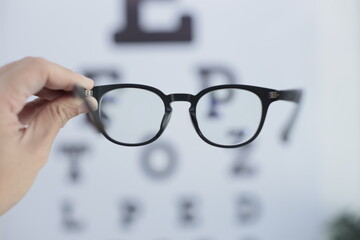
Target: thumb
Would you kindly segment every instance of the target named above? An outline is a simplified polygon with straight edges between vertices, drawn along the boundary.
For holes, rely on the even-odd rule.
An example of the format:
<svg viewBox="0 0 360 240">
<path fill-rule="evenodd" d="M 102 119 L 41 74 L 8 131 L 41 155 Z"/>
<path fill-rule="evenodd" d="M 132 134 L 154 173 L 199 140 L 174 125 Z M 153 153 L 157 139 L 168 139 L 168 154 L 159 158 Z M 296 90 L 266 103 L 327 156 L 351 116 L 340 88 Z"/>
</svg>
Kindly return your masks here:
<svg viewBox="0 0 360 240">
<path fill-rule="evenodd" d="M 85 106 L 83 100 L 76 98 L 74 98 L 70 95 L 64 95 L 46 104 L 40 112 L 35 115 L 29 126 L 26 130 L 26 136 L 31 142 L 35 144 L 39 144 L 44 147 L 50 147 L 60 129 L 65 125 L 67 121 L 78 115 L 87 111 L 86 104 Z"/>
</svg>

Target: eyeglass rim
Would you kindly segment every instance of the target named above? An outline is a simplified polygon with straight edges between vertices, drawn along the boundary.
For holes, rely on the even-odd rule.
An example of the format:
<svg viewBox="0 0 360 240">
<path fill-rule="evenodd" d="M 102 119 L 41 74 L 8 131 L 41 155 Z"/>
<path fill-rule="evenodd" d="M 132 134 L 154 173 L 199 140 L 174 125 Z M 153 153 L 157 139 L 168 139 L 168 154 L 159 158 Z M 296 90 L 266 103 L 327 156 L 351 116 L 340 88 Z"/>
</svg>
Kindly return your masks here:
<svg viewBox="0 0 360 240">
<path fill-rule="evenodd" d="M 223 148 L 235 148 L 243 146 L 255 140 L 261 132 L 264 124 L 267 112 L 269 106 L 274 100 L 269 97 L 269 93 L 277 90 L 268 88 L 238 84 L 225 84 L 221 85 L 218 85 L 203 89 L 195 95 L 189 94 L 182 94 L 188 96 L 188 100 L 179 100 L 182 101 L 187 101 L 191 104 L 189 109 L 190 117 L 196 132 L 202 140 L 211 145 Z M 201 97 L 210 92 L 216 90 L 225 89 L 229 89 L 232 88 L 246 90 L 257 95 L 260 100 L 262 107 L 262 111 L 260 121 L 257 129 L 254 135 L 248 140 L 242 143 L 230 145 L 219 144 L 210 140 L 204 136 L 199 127 L 196 115 L 196 106 Z M 100 132 L 110 141 L 116 144 L 126 146 L 142 146 L 153 142 L 159 138 L 165 130 L 167 123 L 170 119 L 172 110 L 171 103 L 177 100 L 172 97 L 176 95 L 182 95 L 175 93 L 166 95 L 160 90 L 154 87 L 140 84 L 122 83 L 123 84 L 100 85 L 93 87 L 93 96 L 99 101 L 99 108 L 94 112 L 100 120 L 100 102 L 103 96 L 110 91 L 123 88 L 134 88 L 147 90 L 152 92 L 159 96 L 163 100 L 165 110 L 160 128 L 156 135 L 149 140 L 139 143 L 127 143 L 118 141 L 109 136 L 103 128 Z"/>
</svg>

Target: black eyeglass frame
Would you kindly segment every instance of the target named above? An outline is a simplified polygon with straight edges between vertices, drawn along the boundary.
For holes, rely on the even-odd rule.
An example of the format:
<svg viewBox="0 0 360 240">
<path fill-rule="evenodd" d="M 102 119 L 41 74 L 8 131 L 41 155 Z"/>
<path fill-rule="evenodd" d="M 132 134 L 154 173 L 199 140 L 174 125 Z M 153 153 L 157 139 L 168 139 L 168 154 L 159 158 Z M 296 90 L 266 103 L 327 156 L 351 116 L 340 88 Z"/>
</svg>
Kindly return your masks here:
<svg viewBox="0 0 360 240">
<path fill-rule="evenodd" d="M 91 90 L 85 90 L 78 87 L 75 87 L 74 91 L 76 96 L 84 97 L 86 103 L 85 96 L 93 96 L 98 101 L 99 105 L 98 109 L 94 111 L 90 111 L 92 121 L 96 128 L 110 141 L 116 144 L 126 146 L 140 146 L 148 144 L 159 138 L 164 131 L 171 117 L 172 109 L 170 103 L 180 101 L 185 101 L 190 103 L 189 111 L 191 120 L 196 131 L 202 140 L 211 145 L 223 148 L 234 148 L 243 146 L 253 141 L 260 133 L 263 127 L 268 109 L 271 103 L 279 100 L 290 101 L 299 104 L 302 96 L 302 90 L 297 89 L 289 90 L 278 90 L 248 85 L 232 84 L 219 85 L 210 87 L 202 90 L 197 94 L 195 95 L 184 93 L 175 93 L 166 95 L 158 89 L 147 85 L 124 83 L 126 84 L 117 84 L 96 86 Z M 199 99 L 206 94 L 215 90 L 219 90 L 221 89 L 239 89 L 251 92 L 258 96 L 262 105 L 262 114 L 258 128 L 253 137 L 243 143 L 231 145 L 224 145 L 215 143 L 207 139 L 200 130 L 196 116 L 196 109 Z M 106 132 L 100 119 L 101 105 L 101 99 L 107 92 L 123 88 L 135 88 L 150 91 L 159 96 L 163 100 L 165 110 L 159 131 L 153 138 L 141 143 L 126 143 L 120 142 L 110 137 Z M 282 135 L 283 140 L 287 140 L 291 129 L 293 125 L 300 107 L 297 107 L 291 117 Z M 89 109 L 91 109 L 90 105 L 87 103 Z"/>
</svg>

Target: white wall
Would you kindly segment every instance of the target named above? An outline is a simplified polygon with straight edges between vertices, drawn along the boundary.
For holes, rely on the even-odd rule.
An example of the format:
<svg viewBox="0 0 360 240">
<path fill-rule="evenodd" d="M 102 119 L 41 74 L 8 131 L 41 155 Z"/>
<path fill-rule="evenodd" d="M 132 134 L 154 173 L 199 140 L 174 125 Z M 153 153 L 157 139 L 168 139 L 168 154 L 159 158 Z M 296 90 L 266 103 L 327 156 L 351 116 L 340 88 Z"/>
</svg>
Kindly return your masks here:
<svg viewBox="0 0 360 240">
<path fill-rule="evenodd" d="M 359 14 L 360 10 L 359 1 L 355 0 L 320 0 L 319 5 L 319 36 L 318 41 L 319 57 L 320 99 L 320 110 L 322 118 L 319 123 L 322 145 L 321 151 L 323 191 L 323 200 L 327 217 L 332 217 L 342 211 L 360 210 L 360 128 L 360 98 L 359 94 L 360 86 L 360 50 L 359 46 L 360 40 L 359 36 L 360 24 Z"/>
</svg>

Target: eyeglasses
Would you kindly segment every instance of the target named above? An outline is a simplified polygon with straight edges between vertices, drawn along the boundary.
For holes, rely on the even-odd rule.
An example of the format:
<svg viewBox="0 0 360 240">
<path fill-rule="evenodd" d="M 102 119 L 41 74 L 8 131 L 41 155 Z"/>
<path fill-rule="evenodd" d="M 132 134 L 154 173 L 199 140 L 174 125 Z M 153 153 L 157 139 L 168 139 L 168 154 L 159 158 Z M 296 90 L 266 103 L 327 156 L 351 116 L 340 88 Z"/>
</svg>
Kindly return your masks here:
<svg viewBox="0 0 360 240">
<path fill-rule="evenodd" d="M 92 109 L 85 96 L 93 96 L 99 103 L 97 110 L 90 112 L 90 118 L 95 127 L 109 140 L 116 144 L 127 146 L 139 146 L 151 143 L 160 137 L 168 124 L 172 113 L 171 102 L 184 101 L 191 103 L 189 110 L 191 120 L 198 135 L 206 142 L 214 146 L 225 148 L 241 147 L 253 141 L 259 134 L 263 126 L 269 105 L 275 101 L 281 100 L 299 103 L 302 95 L 302 90 L 286 90 L 280 91 L 266 88 L 244 85 L 231 84 L 214 86 L 201 91 L 196 95 L 180 93 L 166 95 L 154 87 L 136 84 L 116 84 L 112 85 L 96 86 L 91 90 L 85 90 L 76 86 L 74 90 L 74 95 L 83 98 L 89 109 Z M 282 135 L 283 140 L 287 140 L 299 109 L 297 105 Z"/>
</svg>

